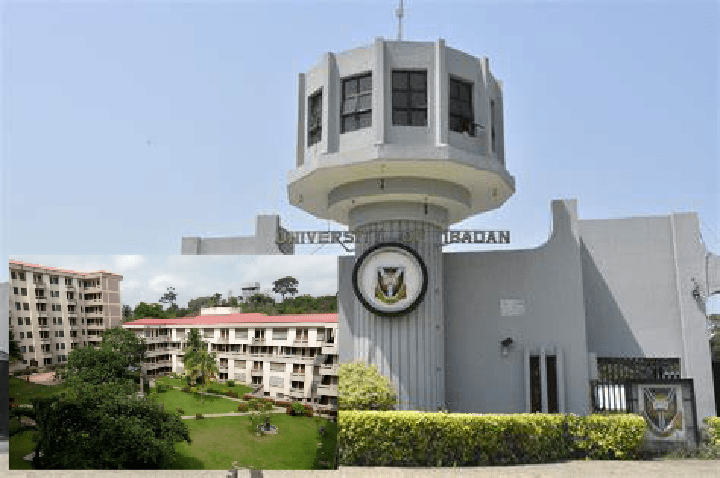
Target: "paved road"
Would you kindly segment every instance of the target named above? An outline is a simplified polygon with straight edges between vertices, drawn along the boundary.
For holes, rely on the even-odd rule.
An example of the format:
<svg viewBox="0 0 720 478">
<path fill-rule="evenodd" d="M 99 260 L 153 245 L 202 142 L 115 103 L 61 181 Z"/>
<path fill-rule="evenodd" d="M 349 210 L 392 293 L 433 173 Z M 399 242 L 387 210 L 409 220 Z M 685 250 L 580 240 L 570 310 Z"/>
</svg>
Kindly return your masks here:
<svg viewBox="0 0 720 478">
<path fill-rule="evenodd" d="M 574 461 L 556 464 L 530 465 L 500 467 L 450 468 L 441 469 L 371 468 L 344 467 L 334 471 L 252 471 L 243 470 L 238 473 L 238 478 L 362 478 L 366 477 L 397 478 L 477 478 L 503 477 L 516 478 L 592 478 L 641 476 L 651 478 L 706 478 L 720 477 L 720 460 L 680 460 L 670 461 L 623 462 L 617 461 Z M 188 471 L 146 471 L 124 472 L 72 471 L 9 471 L 6 476 L 2 474 L 8 469 L 8 454 L 0 453 L 0 475 L 12 478 L 98 478 L 111 477 L 115 478 L 132 477 L 145 478 L 226 478 L 227 470 Z"/>
</svg>

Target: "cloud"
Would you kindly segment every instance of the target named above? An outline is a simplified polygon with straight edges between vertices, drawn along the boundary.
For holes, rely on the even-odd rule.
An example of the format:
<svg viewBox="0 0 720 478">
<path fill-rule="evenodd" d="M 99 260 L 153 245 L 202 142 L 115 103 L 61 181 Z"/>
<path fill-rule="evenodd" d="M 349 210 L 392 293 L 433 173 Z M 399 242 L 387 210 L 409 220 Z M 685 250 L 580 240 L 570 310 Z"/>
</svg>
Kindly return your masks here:
<svg viewBox="0 0 720 478">
<path fill-rule="evenodd" d="M 118 256 L 112 256 L 112 261 L 114 265 L 113 270 L 121 274 L 126 272 L 135 270 L 141 267 L 146 261 L 145 257 L 140 255 L 122 255 Z"/>
</svg>

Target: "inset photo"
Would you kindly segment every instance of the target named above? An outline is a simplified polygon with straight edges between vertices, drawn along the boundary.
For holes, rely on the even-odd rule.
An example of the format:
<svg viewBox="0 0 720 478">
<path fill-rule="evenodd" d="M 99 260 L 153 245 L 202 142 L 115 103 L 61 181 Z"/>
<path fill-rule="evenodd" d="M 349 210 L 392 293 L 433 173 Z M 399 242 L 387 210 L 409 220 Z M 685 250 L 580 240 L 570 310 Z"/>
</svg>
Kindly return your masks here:
<svg viewBox="0 0 720 478">
<path fill-rule="evenodd" d="M 106 256 L 12 256 L 7 286 L 10 322 L 9 340 L 10 408 L 9 432 L 0 430 L 10 437 L 10 469 L 302 470 L 335 469 L 338 364 L 337 331 L 337 258 L 332 256 Z M 72 440 L 57 440 L 58 436 L 73 436 Z"/>
</svg>

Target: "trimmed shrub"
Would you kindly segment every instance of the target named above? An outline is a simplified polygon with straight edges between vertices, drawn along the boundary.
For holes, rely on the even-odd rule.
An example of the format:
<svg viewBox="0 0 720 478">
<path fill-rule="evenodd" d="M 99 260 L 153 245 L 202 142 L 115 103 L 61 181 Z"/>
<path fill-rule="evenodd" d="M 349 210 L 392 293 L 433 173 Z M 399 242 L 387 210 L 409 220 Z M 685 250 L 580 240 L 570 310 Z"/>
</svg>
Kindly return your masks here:
<svg viewBox="0 0 720 478">
<path fill-rule="evenodd" d="M 183 409 L 179 407 L 178 406 L 177 411 L 182 417 L 185 413 L 184 409 Z"/>
<path fill-rule="evenodd" d="M 196 413 L 196 419 L 204 419 L 204 415 L 203 417 L 202 413 Z"/>
<path fill-rule="evenodd" d="M 235 384 L 234 380 L 228 380 L 227 382 L 227 386 L 230 387 L 234 387 L 235 385 Z"/>
<path fill-rule="evenodd" d="M 303 406 L 301 403 L 297 402 L 293 402 L 291 406 L 292 411 L 292 415 L 302 415 L 303 411 Z"/>
<path fill-rule="evenodd" d="M 338 415 L 338 432 L 337 439 L 340 464 L 346 466 L 474 466 L 551 462 L 569 458 L 577 451 L 582 451 L 592 458 L 609 458 L 628 459 L 638 455 L 647 425 L 642 417 L 635 415 L 588 416 L 584 417 L 542 414 L 486 415 L 385 411 L 340 411 Z"/>
<path fill-rule="evenodd" d="M 182 392 L 189 393 L 191 392 L 191 387 L 188 386 L 181 388 Z"/>
<path fill-rule="evenodd" d="M 241 403 L 239 403 L 238 406 L 237 410 L 240 412 L 247 412 L 248 410 L 248 404 L 243 402 Z"/>
<path fill-rule="evenodd" d="M 257 398 L 249 394 L 244 394 L 242 398 L 245 400 L 250 400 L 255 398 Z"/>
<path fill-rule="evenodd" d="M 232 398 L 238 398 L 238 394 L 235 392 L 231 391 L 228 391 L 224 394 Z"/>
<path fill-rule="evenodd" d="M 703 420 L 706 426 L 706 429 L 711 446 L 720 447 L 720 417 L 707 417 Z"/>
</svg>

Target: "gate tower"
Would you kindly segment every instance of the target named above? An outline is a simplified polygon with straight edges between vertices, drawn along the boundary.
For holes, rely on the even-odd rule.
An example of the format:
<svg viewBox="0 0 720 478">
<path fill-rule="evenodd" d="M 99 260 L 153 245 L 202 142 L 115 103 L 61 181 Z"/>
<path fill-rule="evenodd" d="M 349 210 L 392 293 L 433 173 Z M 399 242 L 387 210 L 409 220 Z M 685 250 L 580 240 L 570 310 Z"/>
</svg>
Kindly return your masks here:
<svg viewBox="0 0 720 478">
<path fill-rule="evenodd" d="M 335 221 L 357 233 L 356 260 L 365 259 L 379 244 L 403 242 L 409 260 L 416 256 L 424 266 L 425 284 L 418 303 L 408 313 L 376 314 L 358 297 L 350 320 L 356 359 L 374 364 L 397 386 L 402 409 L 436 410 L 445 406 L 444 337 L 441 230 L 470 216 L 500 207 L 515 191 L 515 181 L 505 168 L 502 87 L 490 72 L 488 58 L 480 59 L 446 46 L 442 38 L 434 42 L 389 41 L 378 38 L 371 45 L 337 53 L 325 53 L 318 66 L 299 76 L 296 168 L 288 173 L 289 203 L 319 218 Z"/>
</svg>

